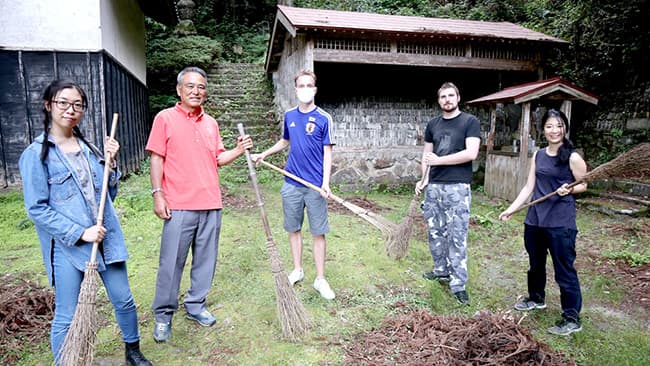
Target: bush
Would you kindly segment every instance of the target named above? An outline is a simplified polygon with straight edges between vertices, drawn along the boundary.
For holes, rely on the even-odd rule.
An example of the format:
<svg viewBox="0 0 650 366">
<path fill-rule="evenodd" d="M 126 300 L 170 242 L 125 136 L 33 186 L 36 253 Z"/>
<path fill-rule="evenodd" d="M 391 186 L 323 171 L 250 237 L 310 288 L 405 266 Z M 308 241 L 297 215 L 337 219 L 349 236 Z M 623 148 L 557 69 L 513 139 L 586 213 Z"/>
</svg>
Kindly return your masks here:
<svg viewBox="0 0 650 366">
<path fill-rule="evenodd" d="M 171 35 L 168 37 L 151 40 L 147 46 L 147 55 L 148 71 L 151 78 L 150 82 L 156 82 L 162 79 L 173 79 L 175 84 L 175 78 L 177 73 L 183 68 L 187 66 L 197 66 L 206 69 L 217 59 L 222 51 L 221 44 L 217 41 L 207 37 L 195 35 L 189 36 L 179 36 Z"/>
<path fill-rule="evenodd" d="M 180 36 L 165 32 L 158 34 L 157 38 L 147 40 L 147 61 L 148 83 L 150 91 L 150 112 L 155 115 L 160 109 L 165 108 L 175 103 L 176 99 L 174 91 L 176 83 L 176 74 L 186 66 L 197 66 L 207 70 L 222 53 L 222 43 L 208 37 L 196 35 Z"/>
</svg>

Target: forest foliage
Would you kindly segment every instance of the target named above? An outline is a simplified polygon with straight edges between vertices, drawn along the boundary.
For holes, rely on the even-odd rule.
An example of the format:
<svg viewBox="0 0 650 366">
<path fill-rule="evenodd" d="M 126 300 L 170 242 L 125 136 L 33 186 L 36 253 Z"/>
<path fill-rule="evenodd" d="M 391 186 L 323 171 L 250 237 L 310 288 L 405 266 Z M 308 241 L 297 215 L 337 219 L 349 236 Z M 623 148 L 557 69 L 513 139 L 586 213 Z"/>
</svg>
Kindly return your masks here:
<svg viewBox="0 0 650 366">
<path fill-rule="evenodd" d="M 600 96 L 599 113 L 605 115 L 610 112 L 623 113 L 630 119 L 638 116 L 647 118 L 650 111 L 650 78 L 646 65 L 650 64 L 650 28 L 646 19 L 650 6 L 648 0 L 631 0 L 624 2 L 615 0 L 330 0 L 296 0 L 281 2 L 292 6 L 385 14 L 511 22 L 568 41 L 569 46 L 554 53 L 545 66 L 546 74 L 560 76 Z M 215 0 L 195 0 L 196 6 L 194 21 L 197 33 L 194 37 L 175 34 L 173 27 L 165 27 L 151 20 L 147 20 L 147 55 L 152 111 L 168 106 L 175 98 L 173 77 L 184 65 L 193 64 L 205 67 L 223 62 L 263 62 L 275 14 L 276 0 L 219 1 Z M 629 143 L 648 138 L 648 131 L 632 132 L 616 129 L 607 132 L 587 131 L 578 143 L 591 150 L 600 149 L 600 160 L 606 161 L 625 149 Z M 596 114 L 592 119 L 602 118 Z"/>
</svg>

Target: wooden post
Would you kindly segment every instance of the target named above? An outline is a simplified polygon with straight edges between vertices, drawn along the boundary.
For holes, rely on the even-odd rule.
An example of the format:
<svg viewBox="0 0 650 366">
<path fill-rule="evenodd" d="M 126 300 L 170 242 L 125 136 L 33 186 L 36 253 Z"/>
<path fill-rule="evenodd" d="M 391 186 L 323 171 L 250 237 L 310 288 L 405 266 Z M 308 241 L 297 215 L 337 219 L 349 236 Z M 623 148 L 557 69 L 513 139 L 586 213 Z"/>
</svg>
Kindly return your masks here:
<svg viewBox="0 0 650 366">
<path fill-rule="evenodd" d="M 530 113 L 531 105 L 529 101 L 522 104 L 522 111 L 520 125 L 520 143 L 518 164 L 516 173 L 518 185 L 515 189 L 518 192 L 524 185 L 527 179 L 528 172 L 526 171 L 528 159 L 528 138 L 530 130 Z"/>
<path fill-rule="evenodd" d="M 494 143 L 494 139 L 496 123 L 496 106 L 491 108 L 490 115 L 490 129 L 488 135 L 488 139 L 486 143 L 487 144 L 486 153 L 490 153 L 493 149 Z"/>
<path fill-rule="evenodd" d="M 566 132 L 566 137 L 569 138 L 570 136 L 571 115 L 572 111 L 572 101 L 570 100 L 564 100 L 561 105 L 560 110 L 566 115 L 568 120 L 568 124 Z"/>
</svg>

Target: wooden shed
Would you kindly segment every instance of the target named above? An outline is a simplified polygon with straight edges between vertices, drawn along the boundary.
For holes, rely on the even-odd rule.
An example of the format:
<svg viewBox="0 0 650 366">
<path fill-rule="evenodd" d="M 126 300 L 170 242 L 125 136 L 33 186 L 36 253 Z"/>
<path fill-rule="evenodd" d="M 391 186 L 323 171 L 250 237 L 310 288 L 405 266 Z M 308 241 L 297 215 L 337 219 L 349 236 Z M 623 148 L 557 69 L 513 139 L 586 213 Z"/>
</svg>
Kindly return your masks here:
<svg viewBox="0 0 650 366">
<path fill-rule="evenodd" d="M 278 6 L 276 17 L 269 43 L 265 67 L 272 76 L 275 92 L 275 102 L 279 113 L 298 104 L 293 90 L 295 74 L 301 69 L 313 69 L 318 76 L 316 103 L 332 114 L 335 123 L 332 129 L 336 143 L 332 182 L 351 189 L 366 188 L 382 184 L 412 183 L 419 179 L 421 151 L 426 123 L 439 113 L 436 91 L 443 82 L 452 81 L 460 88 L 461 103 L 509 85 L 541 79 L 544 73 L 543 64 L 549 52 L 565 46 L 568 42 L 507 22 L 488 22 L 351 12 Z M 479 115 L 486 136 L 489 127 L 488 112 L 477 109 L 469 111 Z"/>
<path fill-rule="evenodd" d="M 563 111 L 569 119 L 568 135 L 572 130 L 573 101 L 582 101 L 594 105 L 598 104 L 598 97 L 558 77 L 509 87 L 498 92 L 469 101 L 468 104 L 486 104 L 491 106 L 489 135 L 487 140 L 484 189 L 487 195 L 514 201 L 526 181 L 532 155 L 542 144 L 543 135 L 542 118 L 547 109 L 554 108 Z M 514 118 L 510 115 L 520 116 Z"/>
<path fill-rule="evenodd" d="M 105 0 L 45 2 L 38 0 L 18 1 L 3 1 L 0 23 L 0 187 L 21 184 L 18 162 L 21 153 L 42 131 L 42 107 L 41 94 L 46 85 L 55 79 L 64 78 L 73 79 L 82 86 L 88 95 L 90 104 L 79 127 L 89 140 L 102 148 L 104 136 L 108 134 L 113 113 L 119 113 L 118 138 L 122 144 L 118 158 L 123 173 L 136 171 L 145 157 L 144 149 L 151 124 L 149 116 L 146 77 L 144 13 L 170 25 L 176 22 L 175 5 L 173 0 L 154 1 L 150 0 Z"/>
</svg>

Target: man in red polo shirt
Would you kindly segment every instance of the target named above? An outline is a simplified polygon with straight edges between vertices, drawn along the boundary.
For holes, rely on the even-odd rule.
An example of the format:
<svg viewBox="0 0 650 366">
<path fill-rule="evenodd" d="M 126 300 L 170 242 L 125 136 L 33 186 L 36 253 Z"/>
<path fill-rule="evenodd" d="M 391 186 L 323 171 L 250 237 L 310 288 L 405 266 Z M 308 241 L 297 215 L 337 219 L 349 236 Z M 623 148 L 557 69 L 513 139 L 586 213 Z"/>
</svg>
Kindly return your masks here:
<svg viewBox="0 0 650 366">
<path fill-rule="evenodd" d="M 184 299 L 186 317 L 203 326 L 212 326 L 217 320 L 207 309 L 206 298 L 211 287 L 216 265 L 222 214 L 222 202 L 218 171 L 219 167 L 229 164 L 253 146 L 250 136 L 238 137 L 236 149 L 225 150 L 216 120 L 205 113 L 202 107 L 207 95 L 207 75 L 201 68 L 189 67 L 178 73 L 176 91 L 181 100 L 175 106 L 161 111 L 155 118 L 146 148 L 151 155 L 150 177 L 155 214 L 164 221 L 155 294 L 152 306 L 156 323 L 154 335 L 155 342 L 165 342 L 170 338 L 172 317 L 178 309 L 178 295 L 182 275 L 189 250 L 192 249 L 191 285 Z"/>
</svg>

